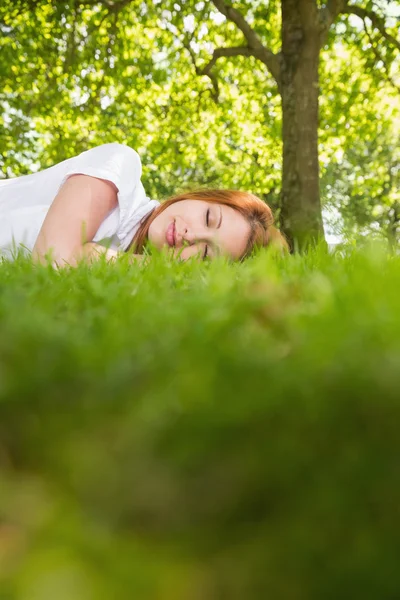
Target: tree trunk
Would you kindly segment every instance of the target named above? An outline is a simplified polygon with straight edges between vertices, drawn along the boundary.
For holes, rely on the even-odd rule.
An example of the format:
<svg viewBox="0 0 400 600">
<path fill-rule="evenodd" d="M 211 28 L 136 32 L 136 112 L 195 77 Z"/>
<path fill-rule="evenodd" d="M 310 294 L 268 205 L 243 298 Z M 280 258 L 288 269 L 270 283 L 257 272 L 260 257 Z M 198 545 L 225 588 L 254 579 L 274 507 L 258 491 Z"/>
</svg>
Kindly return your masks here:
<svg viewBox="0 0 400 600">
<path fill-rule="evenodd" d="M 293 249 L 303 249 L 324 237 L 319 189 L 318 134 L 318 104 L 319 88 L 318 79 L 320 40 L 320 30 L 316 0 L 282 0 L 282 41 L 281 86 L 283 120 L 283 173 L 281 207 L 281 228 L 288 238 Z"/>
</svg>

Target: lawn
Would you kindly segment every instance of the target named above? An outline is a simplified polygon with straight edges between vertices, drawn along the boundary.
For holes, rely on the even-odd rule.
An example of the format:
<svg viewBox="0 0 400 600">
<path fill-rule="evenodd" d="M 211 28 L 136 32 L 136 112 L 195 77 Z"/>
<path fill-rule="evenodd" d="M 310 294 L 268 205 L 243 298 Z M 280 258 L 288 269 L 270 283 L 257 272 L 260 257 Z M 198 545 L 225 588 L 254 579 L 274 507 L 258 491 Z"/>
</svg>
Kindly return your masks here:
<svg viewBox="0 0 400 600">
<path fill-rule="evenodd" d="M 265 251 L 240 265 L 223 262 L 178 264 L 161 255 L 150 257 L 145 265 L 131 266 L 124 255 L 116 264 L 100 263 L 59 270 L 31 264 L 26 258 L 0 263 L 0 600 L 273 600 L 394 599 L 400 590 L 400 258 L 376 243 L 328 254 L 321 247 L 302 255 L 284 257 Z"/>
</svg>

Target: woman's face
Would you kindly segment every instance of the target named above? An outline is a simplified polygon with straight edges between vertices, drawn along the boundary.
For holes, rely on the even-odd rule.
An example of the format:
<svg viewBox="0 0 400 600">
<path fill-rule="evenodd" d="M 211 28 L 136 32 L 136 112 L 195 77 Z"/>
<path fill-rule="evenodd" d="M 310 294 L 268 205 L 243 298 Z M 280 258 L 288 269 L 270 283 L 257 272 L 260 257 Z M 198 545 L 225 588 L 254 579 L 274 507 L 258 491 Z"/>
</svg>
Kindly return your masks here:
<svg viewBox="0 0 400 600">
<path fill-rule="evenodd" d="M 218 255 L 224 255 L 236 260 L 242 256 L 246 248 L 250 233 L 250 226 L 247 220 L 237 211 L 229 206 L 204 201 L 187 199 L 171 204 L 154 219 L 150 225 L 148 233 L 148 240 L 157 248 L 170 247 L 174 248 L 174 254 L 182 260 L 186 260 L 191 257 L 197 255 L 203 258 L 213 258 Z"/>
</svg>

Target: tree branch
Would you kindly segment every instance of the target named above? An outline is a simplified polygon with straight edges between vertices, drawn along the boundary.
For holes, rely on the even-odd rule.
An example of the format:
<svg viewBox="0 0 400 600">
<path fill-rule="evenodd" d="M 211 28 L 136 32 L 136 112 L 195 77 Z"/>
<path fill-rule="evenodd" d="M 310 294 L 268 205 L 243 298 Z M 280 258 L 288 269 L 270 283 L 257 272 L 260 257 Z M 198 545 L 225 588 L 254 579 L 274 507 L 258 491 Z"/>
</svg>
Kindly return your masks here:
<svg viewBox="0 0 400 600">
<path fill-rule="evenodd" d="M 192 62 L 194 66 L 196 75 L 204 75 L 208 76 L 211 81 L 213 86 L 213 90 L 211 93 L 213 99 L 217 104 L 219 101 L 219 90 L 218 79 L 216 75 L 212 73 L 211 68 L 216 61 L 218 57 L 215 58 L 214 55 L 216 51 L 214 51 L 213 57 L 208 65 L 202 69 L 197 66 L 196 60 L 196 56 L 190 44 L 191 41 L 187 36 L 183 43 L 184 46 L 188 51 L 190 55 Z"/>
<path fill-rule="evenodd" d="M 135 0 L 81 0 L 78 5 L 88 6 L 92 6 L 101 5 L 106 8 L 111 12 L 117 12 Z"/>
<path fill-rule="evenodd" d="M 385 71 L 386 77 L 393 87 L 400 93 L 400 87 L 396 83 L 391 76 L 390 72 L 390 68 L 376 46 L 370 32 L 369 31 L 365 19 L 364 22 L 364 28 L 370 43 L 373 52 L 375 56 L 377 63 L 378 61 L 382 62 Z"/>
<path fill-rule="evenodd" d="M 218 80 L 215 74 L 211 70 L 218 59 L 222 57 L 239 56 L 239 55 L 246 56 L 254 56 L 254 51 L 245 46 L 218 48 L 214 50 L 212 58 L 205 67 L 201 68 L 197 66 L 195 53 L 191 47 L 189 42 L 185 41 L 184 44 L 185 48 L 189 51 L 196 74 L 200 76 L 204 75 L 209 77 L 212 82 L 214 90 L 213 98 L 217 103 L 219 94 Z"/>
<path fill-rule="evenodd" d="M 280 86 L 280 61 L 279 54 L 274 53 L 264 46 L 257 34 L 247 22 L 241 13 L 236 9 L 226 4 L 224 0 L 212 0 L 217 9 L 228 19 L 234 23 L 242 32 L 248 43 L 248 48 L 252 51 L 252 55 L 257 58 L 266 65 L 268 69 L 278 84 Z"/>
<path fill-rule="evenodd" d="M 374 28 L 378 29 L 382 36 L 392 44 L 398 49 L 400 50 L 400 40 L 398 40 L 392 35 L 387 31 L 384 18 L 381 17 L 371 10 L 368 10 L 364 8 L 352 5 L 347 5 L 342 12 L 345 14 L 353 14 L 365 21 L 366 17 L 370 20 Z"/>
<path fill-rule="evenodd" d="M 211 69 L 219 58 L 222 57 L 236 56 L 240 55 L 247 56 L 254 56 L 254 52 L 248 47 L 242 46 L 244 47 L 238 46 L 239 47 L 234 47 L 218 48 L 214 50 L 212 58 L 207 65 L 203 68 L 198 70 L 197 74 L 202 75 L 208 75 Z"/>
<path fill-rule="evenodd" d="M 348 0 L 328 0 L 328 1 L 325 7 L 319 10 L 319 18 L 321 26 L 321 48 L 326 41 L 328 34 L 330 28 L 340 13 L 344 11 L 347 5 Z"/>
</svg>

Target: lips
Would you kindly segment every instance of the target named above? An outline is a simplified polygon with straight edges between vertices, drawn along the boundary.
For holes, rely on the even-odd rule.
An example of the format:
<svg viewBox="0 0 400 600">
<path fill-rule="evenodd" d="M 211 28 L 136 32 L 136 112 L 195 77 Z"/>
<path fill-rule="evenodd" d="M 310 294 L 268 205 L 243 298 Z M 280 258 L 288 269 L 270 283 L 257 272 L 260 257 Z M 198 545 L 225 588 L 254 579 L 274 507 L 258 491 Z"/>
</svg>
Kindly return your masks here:
<svg viewBox="0 0 400 600">
<path fill-rule="evenodd" d="M 166 233 L 166 238 L 167 244 L 171 247 L 175 246 L 175 221 L 172 221 L 167 228 Z"/>
</svg>

